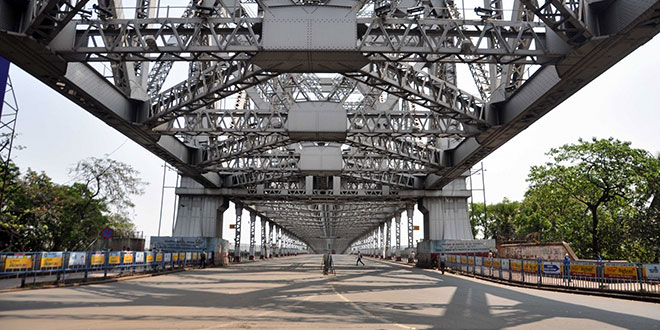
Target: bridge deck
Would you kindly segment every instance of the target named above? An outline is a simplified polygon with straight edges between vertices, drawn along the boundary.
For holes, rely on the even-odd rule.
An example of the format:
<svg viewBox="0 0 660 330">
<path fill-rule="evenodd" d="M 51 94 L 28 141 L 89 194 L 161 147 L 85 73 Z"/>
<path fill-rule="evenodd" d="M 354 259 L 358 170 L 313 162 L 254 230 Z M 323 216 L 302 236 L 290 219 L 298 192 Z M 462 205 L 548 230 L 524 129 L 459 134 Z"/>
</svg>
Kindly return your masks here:
<svg viewBox="0 0 660 330">
<path fill-rule="evenodd" d="M 322 276 L 320 269 L 321 256 L 315 255 L 292 257 L 237 265 L 229 267 L 199 270 L 99 285 L 24 291 L 0 294 L 0 321 L 4 329 L 81 328 L 230 328 L 285 328 L 289 329 L 334 328 L 392 329 L 407 328 L 473 328 L 477 329 L 510 328 L 564 329 L 577 328 L 616 328 L 658 329 L 660 325 L 660 305 L 648 303 L 509 287 L 482 281 L 368 259 L 365 266 L 355 267 L 353 256 L 335 256 L 337 276 Z"/>
</svg>

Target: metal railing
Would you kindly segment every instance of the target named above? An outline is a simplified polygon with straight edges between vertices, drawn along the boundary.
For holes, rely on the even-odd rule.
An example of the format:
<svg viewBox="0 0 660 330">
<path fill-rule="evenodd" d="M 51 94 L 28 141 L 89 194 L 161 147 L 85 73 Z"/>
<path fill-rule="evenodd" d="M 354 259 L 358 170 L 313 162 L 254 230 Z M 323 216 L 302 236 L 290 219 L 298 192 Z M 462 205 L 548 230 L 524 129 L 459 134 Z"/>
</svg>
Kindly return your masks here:
<svg viewBox="0 0 660 330">
<path fill-rule="evenodd" d="M 33 285 L 39 283 L 57 283 L 75 280 L 87 281 L 91 277 L 98 279 L 105 279 L 111 276 L 119 276 L 125 274 L 160 272 L 166 270 L 181 269 L 187 267 L 198 266 L 202 264 L 201 251 L 189 251 L 170 251 L 166 252 L 146 251 L 97 251 L 75 252 L 35 252 L 13 253 L 0 253 L 0 284 L 3 280 L 12 279 L 20 279 L 20 287 L 24 287 L 29 281 Z M 207 262 L 213 259 L 213 252 L 207 252 Z M 0 285 L 0 288 L 7 288 L 7 285 Z"/>
<path fill-rule="evenodd" d="M 655 296 L 660 294 L 660 264 L 625 263 L 619 262 L 595 261 L 573 261 L 569 263 L 553 260 L 540 260 L 493 258 L 470 255 L 448 255 L 447 267 L 461 273 L 484 276 L 500 280 L 538 286 L 557 287 L 619 293 L 650 294 Z"/>
</svg>

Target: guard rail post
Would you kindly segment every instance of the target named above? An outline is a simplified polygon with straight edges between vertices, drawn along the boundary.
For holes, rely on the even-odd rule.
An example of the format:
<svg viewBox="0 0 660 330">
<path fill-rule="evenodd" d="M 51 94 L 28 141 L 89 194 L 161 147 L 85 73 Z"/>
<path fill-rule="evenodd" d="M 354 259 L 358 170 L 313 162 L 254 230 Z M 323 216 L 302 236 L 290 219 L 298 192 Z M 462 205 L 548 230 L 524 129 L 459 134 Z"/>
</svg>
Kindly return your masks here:
<svg viewBox="0 0 660 330">
<path fill-rule="evenodd" d="M 537 275 L 538 277 L 537 286 L 540 287 L 542 283 L 542 270 L 543 266 L 541 257 L 538 257 L 537 260 Z"/>
<path fill-rule="evenodd" d="M 637 264 L 637 278 L 640 286 L 640 290 L 638 291 L 642 292 L 644 291 L 643 286 L 643 274 L 642 265 L 639 261 Z"/>
<path fill-rule="evenodd" d="M 86 282 L 88 279 L 88 274 L 90 266 L 90 251 L 87 251 L 85 257 L 85 266 L 84 277 L 83 281 Z"/>
<path fill-rule="evenodd" d="M 524 264 L 524 260 L 522 259 L 520 259 L 520 264 L 521 268 L 520 269 L 521 276 L 521 280 L 524 284 L 525 282 L 525 277 Z"/>
</svg>

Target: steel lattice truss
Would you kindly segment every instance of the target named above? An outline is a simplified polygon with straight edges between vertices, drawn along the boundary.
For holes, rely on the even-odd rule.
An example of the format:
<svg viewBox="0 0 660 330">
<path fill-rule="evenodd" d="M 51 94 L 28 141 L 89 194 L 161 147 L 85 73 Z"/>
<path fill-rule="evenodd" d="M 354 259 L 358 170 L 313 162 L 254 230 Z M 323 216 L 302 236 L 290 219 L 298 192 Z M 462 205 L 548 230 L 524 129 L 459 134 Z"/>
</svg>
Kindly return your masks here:
<svg viewBox="0 0 660 330">
<path fill-rule="evenodd" d="M 658 32 L 659 1 L 511 0 L 467 0 L 462 2 L 446 0 L 355 1 L 351 0 L 245 0 L 139 1 L 123 4 L 118 0 L 0 0 L 0 54 L 159 156 L 218 195 L 223 195 L 282 226 L 291 236 L 315 247 L 332 243 L 335 250 L 343 250 L 352 243 L 372 245 L 371 231 L 410 207 L 418 198 L 438 196 L 439 190 Z"/>
</svg>

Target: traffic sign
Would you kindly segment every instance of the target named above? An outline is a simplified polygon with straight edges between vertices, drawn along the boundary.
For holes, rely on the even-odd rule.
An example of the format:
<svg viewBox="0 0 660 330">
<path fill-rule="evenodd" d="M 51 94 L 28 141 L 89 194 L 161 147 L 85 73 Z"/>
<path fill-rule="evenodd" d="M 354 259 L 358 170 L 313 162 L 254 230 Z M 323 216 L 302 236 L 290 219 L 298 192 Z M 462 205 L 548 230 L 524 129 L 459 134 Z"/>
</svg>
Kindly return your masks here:
<svg viewBox="0 0 660 330">
<path fill-rule="evenodd" d="M 230 224 L 229 227 L 231 229 L 235 229 L 236 227 L 236 225 L 234 224 Z"/>
<path fill-rule="evenodd" d="M 113 234 L 114 233 L 112 229 L 108 227 L 106 227 L 102 230 L 101 235 L 104 239 L 108 239 L 112 238 Z"/>
<path fill-rule="evenodd" d="M 420 226 L 413 226 L 413 230 L 420 230 Z"/>
</svg>

